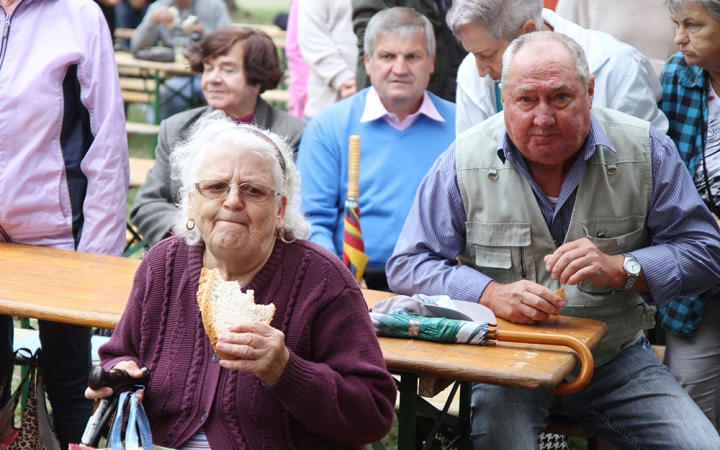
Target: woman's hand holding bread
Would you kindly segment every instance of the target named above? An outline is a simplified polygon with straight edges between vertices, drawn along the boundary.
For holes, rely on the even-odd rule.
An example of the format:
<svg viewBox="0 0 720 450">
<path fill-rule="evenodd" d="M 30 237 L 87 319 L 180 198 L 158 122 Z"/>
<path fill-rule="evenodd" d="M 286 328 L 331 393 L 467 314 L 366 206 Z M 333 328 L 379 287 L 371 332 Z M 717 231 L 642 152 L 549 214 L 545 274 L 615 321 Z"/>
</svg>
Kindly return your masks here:
<svg viewBox="0 0 720 450">
<path fill-rule="evenodd" d="M 274 386 L 282 374 L 289 359 L 290 354 L 284 342 L 285 334 L 265 323 L 255 321 L 239 321 L 229 326 L 229 331 L 218 336 L 217 349 L 224 353 L 239 358 L 235 360 L 221 359 L 220 364 L 225 368 L 253 373 L 270 387 Z"/>
</svg>

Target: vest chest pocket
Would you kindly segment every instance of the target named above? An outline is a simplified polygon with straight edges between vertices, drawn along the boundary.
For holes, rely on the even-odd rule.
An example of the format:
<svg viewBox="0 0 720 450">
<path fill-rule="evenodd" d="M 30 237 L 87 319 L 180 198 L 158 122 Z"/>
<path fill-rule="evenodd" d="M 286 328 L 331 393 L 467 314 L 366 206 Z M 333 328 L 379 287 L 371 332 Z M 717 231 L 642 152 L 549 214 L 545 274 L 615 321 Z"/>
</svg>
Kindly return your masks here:
<svg viewBox="0 0 720 450">
<path fill-rule="evenodd" d="M 586 236 L 601 252 L 611 255 L 625 253 L 649 245 L 649 234 L 645 225 L 645 216 L 630 216 L 622 218 L 596 218 L 583 221 L 583 228 Z M 578 289 L 584 292 L 594 294 L 606 294 L 604 287 L 597 287 L 587 280 L 578 284 Z"/>
<path fill-rule="evenodd" d="M 490 223 L 466 222 L 468 248 L 476 269 L 499 283 L 508 284 L 524 278 L 534 279 L 534 269 L 526 255 L 526 247 L 529 247 L 531 240 L 530 223 L 522 223 L 496 224 Z M 531 270 L 533 274 L 528 273 Z"/>
</svg>

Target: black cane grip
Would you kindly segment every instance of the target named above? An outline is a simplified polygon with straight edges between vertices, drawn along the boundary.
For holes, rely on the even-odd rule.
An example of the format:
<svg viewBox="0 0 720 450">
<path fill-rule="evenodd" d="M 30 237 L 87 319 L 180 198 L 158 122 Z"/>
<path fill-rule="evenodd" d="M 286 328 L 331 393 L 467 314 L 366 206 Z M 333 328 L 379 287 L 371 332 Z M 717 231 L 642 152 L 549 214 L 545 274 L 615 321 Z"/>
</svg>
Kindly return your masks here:
<svg viewBox="0 0 720 450">
<path fill-rule="evenodd" d="M 144 372 L 140 378 L 133 378 L 124 369 L 113 369 L 106 371 L 100 366 L 95 366 L 91 372 L 88 379 L 88 385 L 91 389 L 96 390 L 106 386 L 111 387 L 115 395 L 121 392 L 133 390 L 134 387 L 139 385 L 147 387 L 149 380 L 149 370 L 144 367 L 140 371 Z"/>
</svg>

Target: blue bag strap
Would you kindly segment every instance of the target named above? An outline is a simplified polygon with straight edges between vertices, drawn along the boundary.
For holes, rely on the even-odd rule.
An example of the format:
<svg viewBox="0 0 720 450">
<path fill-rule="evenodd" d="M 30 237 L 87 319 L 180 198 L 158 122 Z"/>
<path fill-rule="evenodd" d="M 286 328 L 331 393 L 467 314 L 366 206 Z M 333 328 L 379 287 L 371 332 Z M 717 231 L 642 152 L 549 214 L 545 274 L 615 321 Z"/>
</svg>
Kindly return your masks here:
<svg viewBox="0 0 720 450">
<path fill-rule="evenodd" d="M 131 392 L 125 392 L 120 394 L 115 417 L 108 436 L 108 447 L 118 450 L 123 449 L 122 439 L 121 435 L 123 423 L 123 414 L 126 402 Z"/>
<path fill-rule="evenodd" d="M 141 448 L 140 441 L 143 448 L 149 449 L 153 449 L 152 436 L 149 423 L 143 407 L 136 396 L 133 392 L 130 401 L 130 410 L 127 427 L 125 448 L 128 450 L 137 450 Z"/>
</svg>

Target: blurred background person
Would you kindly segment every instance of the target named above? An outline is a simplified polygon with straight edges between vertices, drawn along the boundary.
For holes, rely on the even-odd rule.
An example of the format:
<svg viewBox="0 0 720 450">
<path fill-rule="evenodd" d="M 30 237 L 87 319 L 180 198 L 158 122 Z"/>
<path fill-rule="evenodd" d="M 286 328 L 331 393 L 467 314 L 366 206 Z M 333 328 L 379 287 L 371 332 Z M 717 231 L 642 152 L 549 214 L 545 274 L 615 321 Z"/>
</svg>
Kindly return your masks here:
<svg viewBox="0 0 720 450">
<path fill-rule="evenodd" d="M 717 94 L 720 90 L 720 0 L 665 0 L 676 28 L 675 41 L 680 51 L 669 59 L 661 74 L 663 96 L 660 106 L 669 119 L 670 126 L 668 133 L 675 143 L 700 195 L 717 220 L 720 213 L 720 99 Z M 717 425 L 720 376 L 720 296 L 716 292 L 709 295 L 672 301 L 668 306 L 658 310 L 662 325 L 667 330 L 664 362 L 678 381 L 713 423 Z"/>
<path fill-rule="evenodd" d="M 387 8 L 402 6 L 414 9 L 429 19 L 432 25 L 436 42 L 436 55 L 433 72 L 427 90 L 444 99 L 452 102 L 456 102 L 456 78 L 459 65 L 467 53 L 460 43 L 456 41 L 446 23 L 446 15 L 456 0 L 352 0 L 352 9 L 353 28 L 357 38 L 357 45 L 359 50 L 356 79 L 356 89 L 359 91 L 372 84 L 366 72 L 363 57 L 363 51 L 365 30 L 370 19 L 378 12 Z"/>
<path fill-rule="evenodd" d="M 224 27 L 212 33 L 201 43 L 192 45 L 186 53 L 193 71 L 201 74 L 201 84 L 209 105 L 177 114 L 161 123 L 154 167 L 148 172 L 145 182 L 138 190 L 130 216 L 131 223 L 135 225 L 147 243 L 151 246 L 170 235 L 176 212 L 175 206 L 179 201 L 180 180 L 171 177 L 170 162 L 172 146 L 187 135 L 195 122 L 205 113 L 214 109 L 219 109 L 239 123 L 251 123 L 285 137 L 293 150 L 297 151 L 305 125 L 303 121 L 265 102 L 259 95 L 266 90 L 276 88 L 283 75 L 276 47 L 270 37 L 260 30 L 244 27 Z"/>
<path fill-rule="evenodd" d="M 306 239 L 311 229 L 298 208 L 299 179 L 290 147 L 277 135 L 246 124 L 237 124 L 218 110 L 197 120 L 189 137 L 173 150 L 173 172 L 181 181 L 181 202 L 174 235 L 151 249 L 137 270 L 128 305 L 110 341 L 99 350 L 104 369 L 122 368 L 139 377 L 140 367 L 148 367 L 151 376 L 143 401 L 152 427 L 154 443 L 173 448 L 200 442 L 191 448 L 359 449 L 389 433 L 394 416 L 396 385 L 387 369 L 360 288 L 340 260 Z M 239 320 L 218 338 L 217 350 L 239 359 L 219 360 L 205 331 L 196 296 L 202 269 L 218 269 L 223 280 L 238 282 L 242 290 L 253 291 L 255 304 L 276 306 L 271 324 Z M 110 387 L 86 392 L 90 398 L 110 396 Z"/>
<path fill-rule="evenodd" d="M 0 15 L 6 23 L 0 73 L 0 140 L 2 148 L 2 164 L 0 168 L 0 241 L 100 254 L 121 255 L 125 242 L 125 220 L 129 173 L 124 111 L 110 32 L 98 6 L 90 0 L 55 1 L 21 0 L 0 0 Z M 43 369 L 55 430 L 64 449 L 71 442 L 79 442 L 92 409 L 92 403 L 83 396 L 91 367 L 91 328 L 39 320 L 39 336 L 43 354 Z M 0 379 L 4 379 L 6 363 L 13 355 L 13 321 L 11 316 L 0 316 Z"/>
<path fill-rule="evenodd" d="M 357 52 L 356 38 L 352 30 L 351 7 L 350 0 L 298 0 L 298 41 L 301 53 L 310 70 L 307 91 L 307 103 L 304 110 L 305 118 L 312 118 L 327 106 L 339 100 L 355 94 L 355 71 L 357 60 Z"/>
<path fill-rule="evenodd" d="M 288 85 L 289 99 L 287 105 L 289 113 L 294 116 L 303 119 L 305 106 L 307 102 L 307 95 L 309 75 L 309 68 L 302 55 L 298 41 L 298 10 L 299 0 L 293 0 L 289 11 L 286 38 L 285 52 L 287 64 L 289 72 L 289 87 Z"/>
<path fill-rule="evenodd" d="M 499 85 L 502 68 L 502 56 L 510 43 L 519 36 L 532 32 L 547 30 L 569 36 L 579 43 L 587 57 L 591 74 L 595 77 L 594 105 L 615 109 L 650 122 L 663 132 L 667 130 L 667 119 L 656 105 L 663 94 L 658 77 L 648 59 L 632 47 L 619 41 L 608 34 L 593 30 L 587 30 L 561 17 L 550 9 L 543 9 L 543 0 L 456 0 L 447 17 L 449 27 L 470 53 L 462 62 L 458 72 L 457 89 L 457 133 L 462 132 L 502 110 Z"/>
<path fill-rule="evenodd" d="M 222 27 L 231 26 L 231 20 L 226 6 L 223 0 L 156 0 L 148 9 L 142 21 L 133 34 L 130 45 L 132 53 L 147 47 L 161 45 L 173 48 L 178 55 L 193 42 L 199 42 L 208 34 Z M 201 89 L 199 76 L 176 76 L 165 81 L 160 89 L 159 119 L 155 119 L 155 114 L 151 107 L 147 111 L 147 122 L 152 123 L 163 120 L 190 107 L 206 103 Z"/>
<path fill-rule="evenodd" d="M 650 60 L 657 74 L 661 72 L 663 66 L 669 57 L 676 52 L 677 48 L 673 42 L 674 34 L 674 27 L 662 0 L 558 0 L 555 11 L 558 15 L 584 28 L 605 32 L 634 47 Z"/>
</svg>

